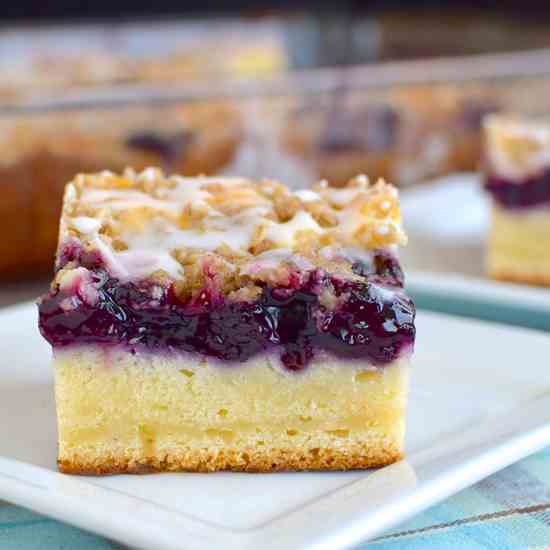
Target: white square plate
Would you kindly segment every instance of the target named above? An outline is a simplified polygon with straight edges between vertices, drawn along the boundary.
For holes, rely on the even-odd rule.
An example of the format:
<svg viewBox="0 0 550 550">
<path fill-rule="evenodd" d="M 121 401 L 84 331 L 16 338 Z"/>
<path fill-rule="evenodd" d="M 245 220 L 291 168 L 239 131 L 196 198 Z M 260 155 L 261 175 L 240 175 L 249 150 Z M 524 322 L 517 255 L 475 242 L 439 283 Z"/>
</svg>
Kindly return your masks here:
<svg viewBox="0 0 550 550">
<path fill-rule="evenodd" d="M 508 308 L 505 315 L 525 325 L 550 327 L 550 289 L 530 287 L 524 285 L 496 282 L 484 276 L 484 248 L 490 222 L 490 201 L 483 190 L 479 175 L 470 173 L 450 175 L 402 192 L 401 197 L 402 212 L 410 244 L 400 252 L 400 258 L 407 274 L 407 285 L 413 294 L 419 296 L 443 296 L 466 301 L 474 305 L 492 305 Z M 540 320 L 531 323 L 513 308 L 532 312 L 540 317 L 544 314 L 547 319 L 541 324 Z"/>
<path fill-rule="evenodd" d="M 407 460 L 374 472 L 251 474 L 170 474 L 92 478 L 63 475 L 56 472 L 56 436 L 50 352 L 36 330 L 36 309 L 31 303 L 0 311 L 0 497 L 139 548 L 172 549 L 338 549 L 358 544 L 503 467 L 550 443 L 550 337 L 544 334 L 421 312 L 418 317 L 418 342 L 413 368 Z"/>
</svg>

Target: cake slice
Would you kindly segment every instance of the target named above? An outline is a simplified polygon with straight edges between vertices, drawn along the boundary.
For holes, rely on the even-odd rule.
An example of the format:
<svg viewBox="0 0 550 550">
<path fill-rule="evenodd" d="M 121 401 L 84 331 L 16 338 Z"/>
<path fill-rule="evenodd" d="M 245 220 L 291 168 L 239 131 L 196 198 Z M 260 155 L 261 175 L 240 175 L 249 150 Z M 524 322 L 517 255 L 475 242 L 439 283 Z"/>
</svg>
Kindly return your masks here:
<svg viewBox="0 0 550 550">
<path fill-rule="evenodd" d="M 414 305 L 403 289 L 403 277 L 394 249 L 406 240 L 400 222 L 397 191 L 383 181 L 371 186 L 365 176 L 356 177 L 344 189 L 330 189 L 324 181 L 307 190 L 293 192 L 273 181 L 254 182 L 239 178 L 165 176 L 159 170 L 148 169 L 141 173 L 80 175 L 66 186 L 54 282 L 39 304 L 41 334 L 52 344 L 59 433 L 59 466 L 62 472 L 96 474 L 153 471 L 254 471 L 368 468 L 390 464 L 403 456 L 408 365 L 415 338 Z"/>
<path fill-rule="evenodd" d="M 539 285 L 550 286 L 550 122 L 507 115 L 492 115 L 485 119 L 486 167 L 485 187 L 492 198 L 492 221 L 487 250 L 487 269 L 490 276 L 497 279 Z"/>
</svg>

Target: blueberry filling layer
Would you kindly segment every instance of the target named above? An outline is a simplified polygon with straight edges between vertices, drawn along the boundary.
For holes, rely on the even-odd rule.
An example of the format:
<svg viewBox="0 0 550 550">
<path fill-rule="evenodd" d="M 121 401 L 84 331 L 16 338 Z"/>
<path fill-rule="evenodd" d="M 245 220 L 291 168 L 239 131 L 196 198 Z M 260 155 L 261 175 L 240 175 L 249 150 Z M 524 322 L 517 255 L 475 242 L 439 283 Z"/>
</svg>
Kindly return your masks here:
<svg viewBox="0 0 550 550">
<path fill-rule="evenodd" d="M 373 256 L 372 261 L 366 262 L 358 260 L 352 264 L 352 270 L 355 274 L 367 279 L 372 283 L 378 283 L 382 285 L 388 285 L 402 287 L 404 286 L 404 274 L 399 263 L 394 256 L 387 252 L 383 251 L 378 251 Z"/>
<path fill-rule="evenodd" d="M 402 291 L 398 278 L 390 274 L 381 274 L 363 281 L 340 279 L 317 269 L 290 287 L 264 287 L 256 302 L 231 302 L 213 291 L 205 289 L 189 302 L 183 304 L 170 287 L 163 289 L 149 283 L 120 283 L 100 267 L 92 272 L 93 285 L 97 292 L 92 306 L 78 290 L 70 294 L 54 289 L 39 304 L 41 333 L 53 346 L 61 347 L 73 344 L 123 344 L 133 349 L 197 352 L 229 362 L 243 362 L 261 352 L 270 350 L 278 353 L 284 366 L 290 370 L 301 370 L 312 360 L 318 350 L 325 350 L 339 357 L 362 359 L 378 366 L 384 366 L 396 359 L 413 345 L 415 334 L 414 322 L 415 310 L 413 303 Z M 320 297 L 329 292 L 337 306 L 328 309 Z M 380 260 L 386 271 L 397 272 L 398 268 L 389 268 L 389 258 Z"/>
<path fill-rule="evenodd" d="M 486 181 L 485 186 L 486 190 L 491 194 L 496 202 L 503 207 L 508 208 L 522 208 L 550 204 L 550 170 L 545 170 L 539 174 L 531 177 L 521 182 L 512 182 L 503 178 L 493 176 L 489 176 Z"/>
<path fill-rule="evenodd" d="M 126 146 L 129 148 L 149 153 L 158 155 L 166 165 L 173 163 L 183 156 L 187 147 L 193 141 L 194 137 L 192 132 L 183 130 L 167 135 L 149 131 L 136 132 L 129 136 L 126 141 Z"/>
</svg>

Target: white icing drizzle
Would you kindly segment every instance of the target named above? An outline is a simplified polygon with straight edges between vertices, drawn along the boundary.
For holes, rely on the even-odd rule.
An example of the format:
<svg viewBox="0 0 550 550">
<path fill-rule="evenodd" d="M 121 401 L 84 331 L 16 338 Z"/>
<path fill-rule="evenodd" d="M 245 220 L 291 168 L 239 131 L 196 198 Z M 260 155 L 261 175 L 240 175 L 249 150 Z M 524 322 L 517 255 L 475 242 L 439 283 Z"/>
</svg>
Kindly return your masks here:
<svg viewBox="0 0 550 550">
<path fill-rule="evenodd" d="M 181 230 L 167 226 L 161 231 L 151 230 L 142 234 L 129 233 L 123 236 L 129 250 L 148 250 L 158 253 L 166 250 L 187 249 L 199 249 L 212 251 L 224 244 L 235 250 L 246 247 L 250 241 L 255 227 L 251 223 L 229 227 L 225 230 L 213 230 L 203 231 L 190 229 L 186 230 Z"/>
<path fill-rule="evenodd" d="M 331 203 L 339 207 L 345 206 L 353 201 L 356 197 L 358 193 L 358 190 L 354 188 L 343 188 L 341 189 L 332 189 L 328 192 L 326 192 L 327 196 Z"/>
<path fill-rule="evenodd" d="M 309 202 L 313 202 L 321 200 L 321 196 L 317 192 L 307 189 L 300 190 L 294 191 L 294 195 L 298 197 L 301 201 L 306 203 Z"/>
<path fill-rule="evenodd" d="M 253 275 L 261 271 L 275 269 L 283 263 L 287 263 L 295 266 L 302 271 L 308 271 L 313 270 L 315 266 L 308 260 L 302 256 L 295 253 L 289 248 L 280 248 L 267 251 L 257 256 L 251 261 L 241 266 L 240 273 L 244 275 Z"/>
<path fill-rule="evenodd" d="M 116 252 L 106 243 L 105 243 L 100 235 L 96 233 L 90 239 L 91 245 L 99 251 L 106 266 L 112 275 L 123 281 L 131 279 L 133 275 L 118 258 L 120 252 Z"/>
<path fill-rule="evenodd" d="M 139 191 L 125 190 L 115 189 L 111 190 L 91 189 L 85 189 L 82 194 L 81 201 L 87 203 L 94 207 L 100 207 L 104 206 L 114 211 L 140 207 L 149 207 L 154 209 L 174 212 L 180 210 L 181 205 L 171 200 L 159 200 Z"/>
<path fill-rule="evenodd" d="M 189 187 L 194 187 L 199 188 L 211 184 L 220 183 L 226 186 L 233 186 L 245 184 L 249 182 L 246 178 L 238 177 L 231 177 L 225 176 L 221 177 L 211 176 L 183 177 L 183 176 L 174 175 L 169 178 L 173 181 L 177 182 L 178 186 L 176 189 L 186 189 Z"/>
<path fill-rule="evenodd" d="M 367 264 L 371 264 L 373 261 L 374 255 L 372 251 L 356 247 L 351 247 L 327 246 L 320 249 L 320 255 L 330 261 L 344 259 L 351 262 L 357 260 L 362 261 Z"/>
<path fill-rule="evenodd" d="M 285 222 L 276 222 L 274 202 L 255 192 L 253 183 L 243 178 L 205 177 L 190 178 L 174 176 L 166 181 L 157 169 L 148 169 L 140 174 L 127 172 L 125 176 L 143 182 L 145 189 L 152 186 L 152 193 L 133 188 L 86 185 L 86 177 L 97 178 L 103 184 L 102 178 L 120 178 L 111 174 L 100 174 L 96 176 L 79 176 L 75 182 L 80 188 L 80 198 L 76 197 L 74 185 L 68 185 L 66 203 L 77 200 L 95 211 L 94 218 L 84 215 L 64 217 L 64 225 L 78 231 L 82 240 L 99 251 L 112 274 L 122 280 L 140 279 L 162 270 L 175 279 L 185 277 L 184 268 L 175 258 L 176 251 L 196 249 L 207 252 L 226 246 L 238 253 L 249 249 L 255 238 L 270 240 L 277 249 L 256 257 L 250 264 L 250 269 L 257 269 L 259 265 L 275 267 L 282 261 L 291 262 L 303 269 L 310 269 L 311 265 L 303 258 L 293 253 L 300 232 L 309 231 L 322 235 L 330 231 L 340 234 L 344 242 L 353 242 L 356 232 L 363 229 L 368 213 L 362 212 L 369 189 L 367 177 L 357 177 L 353 188 L 335 189 L 320 185 L 319 191 L 301 190 L 290 194 L 305 203 L 323 200 L 336 207 L 333 211 L 340 222 L 336 228 L 323 228 L 306 209 L 298 210 L 291 219 Z M 378 207 L 388 212 L 372 222 L 380 235 L 387 235 L 392 228 L 401 231 L 399 221 L 392 221 L 392 194 L 397 192 L 389 188 L 383 188 L 389 198 Z M 111 246 L 110 237 L 102 233 L 102 227 L 111 220 L 119 241 L 125 245 L 123 250 Z M 234 212 L 239 203 L 231 204 L 232 194 L 243 203 L 242 209 Z M 155 181 L 163 179 L 165 184 L 154 186 Z M 199 220 L 189 227 L 190 220 Z M 146 212 L 137 211 L 144 208 L 150 210 Z"/>
<path fill-rule="evenodd" d="M 277 224 L 273 222 L 267 227 L 266 234 L 267 238 L 279 246 L 292 248 L 295 245 L 297 232 L 310 230 L 320 234 L 325 231 L 313 218 L 310 213 L 300 210 L 295 215 L 292 219 L 285 223 Z"/>
<path fill-rule="evenodd" d="M 153 182 L 157 179 L 158 175 L 158 170 L 152 167 L 149 167 L 142 171 L 138 176 L 138 180 L 143 181 L 149 182 Z"/>
<path fill-rule="evenodd" d="M 357 198 L 359 194 L 367 189 L 369 185 L 369 180 L 367 176 L 363 175 L 359 175 L 354 178 L 354 181 L 357 187 L 340 188 L 342 189 L 334 188 L 330 188 L 326 184 L 324 194 L 333 205 L 342 208 L 352 203 Z M 326 180 L 322 180 L 324 183 Z"/>
<path fill-rule="evenodd" d="M 100 221 L 94 218 L 82 216 L 73 218 L 70 221 L 71 226 L 83 235 L 87 235 L 95 233 L 100 229 L 101 225 Z"/>
<path fill-rule="evenodd" d="M 163 270 L 171 276 L 175 278 L 182 275 L 182 266 L 167 252 L 152 248 L 142 248 L 142 249 L 123 251 L 114 253 L 114 257 L 119 266 L 121 266 L 121 271 L 126 273 L 135 279 L 145 278 L 156 271 Z"/>
</svg>

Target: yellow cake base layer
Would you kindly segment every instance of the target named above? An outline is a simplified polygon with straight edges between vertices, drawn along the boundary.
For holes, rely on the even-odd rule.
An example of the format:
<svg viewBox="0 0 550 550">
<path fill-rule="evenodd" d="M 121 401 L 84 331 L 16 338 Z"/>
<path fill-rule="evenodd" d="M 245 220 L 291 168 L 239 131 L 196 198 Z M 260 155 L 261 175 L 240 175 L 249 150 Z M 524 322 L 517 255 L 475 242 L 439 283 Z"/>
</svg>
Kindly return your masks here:
<svg viewBox="0 0 550 550">
<path fill-rule="evenodd" d="M 496 279 L 545 286 L 550 286 L 550 209 L 529 209 L 525 211 L 513 211 L 494 206 L 492 214 L 492 225 L 489 237 L 487 259 L 487 269 L 489 276 Z"/>
<path fill-rule="evenodd" d="M 63 472 L 95 474 L 154 471 L 213 471 L 217 470 L 258 471 L 322 469 L 339 470 L 382 466 L 400 459 L 403 454 L 408 367 L 406 359 L 380 370 L 367 369 L 359 363 L 324 359 L 313 363 L 304 372 L 284 372 L 267 356 L 258 357 L 242 365 L 209 364 L 208 360 L 150 354 L 131 354 L 125 351 L 86 346 L 56 351 L 54 355 L 55 380 L 59 433 L 59 467 Z"/>
</svg>

